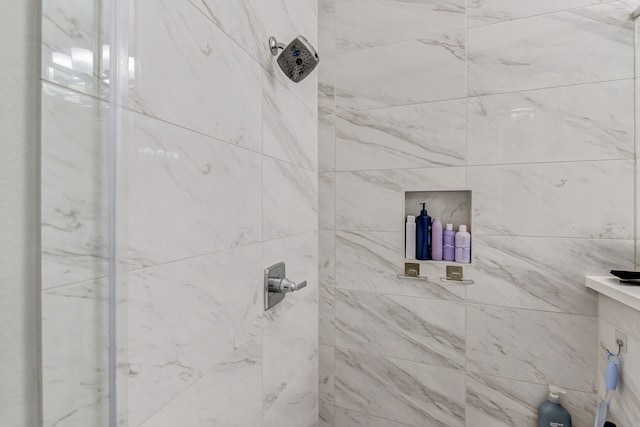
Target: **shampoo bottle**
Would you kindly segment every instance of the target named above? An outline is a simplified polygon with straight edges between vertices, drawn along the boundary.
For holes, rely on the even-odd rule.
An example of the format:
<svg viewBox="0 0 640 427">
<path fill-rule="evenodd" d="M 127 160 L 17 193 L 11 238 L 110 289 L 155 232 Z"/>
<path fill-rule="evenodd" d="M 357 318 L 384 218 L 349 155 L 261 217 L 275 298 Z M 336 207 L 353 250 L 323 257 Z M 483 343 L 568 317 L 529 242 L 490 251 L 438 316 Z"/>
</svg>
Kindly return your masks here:
<svg viewBox="0 0 640 427">
<path fill-rule="evenodd" d="M 548 400 L 542 403 L 538 408 L 538 427 L 548 427 L 552 426 L 557 427 L 572 427 L 571 416 L 567 410 L 560 405 L 560 394 L 566 393 L 566 391 L 556 386 L 550 385 L 549 390 Z"/>
<path fill-rule="evenodd" d="M 433 260 L 440 261 L 443 259 L 443 229 L 441 221 L 437 217 L 432 224 L 432 236 L 431 241 L 432 247 L 431 254 Z"/>
<path fill-rule="evenodd" d="M 459 230 L 455 235 L 455 261 L 459 263 L 470 263 L 471 259 L 471 238 L 470 233 L 467 232 L 467 225 L 460 225 Z"/>
<path fill-rule="evenodd" d="M 406 243 L 405 250 L 405 258 L 407 259 L 414 260 L 416 257 L 416 225 L 415 216 L 411 215 L 407 215 L 405 243 Z"/>
<path fill-rule="evenodd" d="M 425 207 L 426 203 L 422 203 L 423 207 L 421 211 L 420 216 L 416 218 L 416 258 L 419 260 L 430 260 L 431 238 L 431 219 Z"/>
<path fill-rule="evenodd" d="M 446 224 L 446 228 L 443 233 L 443 260 L 448 261 L 454 261 L 455 257 L 455 232 L 453 229 L 453 224 Z"/>
</svg>

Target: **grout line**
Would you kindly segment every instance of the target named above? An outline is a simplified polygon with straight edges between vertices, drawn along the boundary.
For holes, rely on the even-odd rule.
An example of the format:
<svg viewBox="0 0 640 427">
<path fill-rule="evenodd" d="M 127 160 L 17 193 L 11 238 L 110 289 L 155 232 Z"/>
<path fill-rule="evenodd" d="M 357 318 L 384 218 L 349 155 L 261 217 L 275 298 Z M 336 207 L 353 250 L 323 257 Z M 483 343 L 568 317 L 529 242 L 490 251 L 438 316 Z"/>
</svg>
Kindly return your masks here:
<svg viewBox="0 0 640 427">
<path fill-rule="evenodd" d="M 313 233 L 317 230 L 307 230 L 302 232 L 270 239 L 257 241 L 243 245 L 208 252 L 200 253 L 182 258 L 169 260 L 147 265 L 137 266 L 128 270 L 127 273 L 138 272 L 143 270 L 175 263 L 197 258 L 226 253 L 237 250 L 262 244 L 301 236 L 305 234 Z"/>
<path fill-rule="evenodd" d="M 338 117 L 342 114 L 357 113 L 387 109 L 408 106 L 437 103 L 467 99 L 482 98 L 495 96 L 515 94 L 567 88 L 573 87 L 613 83 L 634 80 L 634 77 L 592 81 L 569 84 L 554 85 L 541 87 L 525 88 L 514 90 L 470 95 L 466 90 L 464 96 L 460 96 L 440 99 L 429 100 L 392 105 L 387 105 L 379 107 L 367 108 L 343 108 L 337 109 L 337 104 L 335 112 Z"/>
<path fill-rule="evenodd" d="M 540 161 L 541 162 L 518 162 L 506 163 L 484 164 L 468 164 L 436 166 L 423 166 L 417 167 L 395 168 L 361 169 L 336 170 L 335 173 L 349 173 L 353 174 L 371 172 L 391 172 L 395 171 L 428 170 L 436 171 L 444 169 L 479 168 L 499 167 L 510 166 L 530 166 L 534 167 L 540 165 L 574 164 L 585 164 L 609 162 L 626 162 L 634 160 L 633 156 L 631 157 L 604 159 L 570 160 Z"/>
<path fill-rule="evenodd" d="M 626 241 L 635 241 L 635 237 L 596 237 L 574 236 L 547 236 L 547 235 L 503 234 L 479 233 L 477 232 L 473 234 L 478 237 L 519 238 L 544 239 L 582 240 L 613 241 L 623 242 Z M 401 230 L 382 230 L 360 229 L 335 229 L 336 233 L 357 234 L 369 234 L 373 233 L 380 234 L 386 233 L 389 234 L 393 233 L 400 234 L 404 232 Z M 431 260 L 417 260 L 423 262 L 428 262 Z"/>
<path fill-rule="evenodd" d="M 387 359 L 391 361 L 395 360 L 412 363 L 420 365 L 424 365 L 430 367 L 439 368 L 445 370 L 454 371 L 465 375 L 471 375 L 484 376 L 494 378 L 501 379 L 533 385 L 544 386 L 549 384 L 545 383 L 538 383 L 527 380 L 518 379 L 506 376 L 501 376 L 489 373 L 471 370 L 465 370 L 419 362 L 413 360 L 378 354 L 369 353 L 364 350 L 357 350 L 341 347 L 336 347 L 336 350 L 340 350 L 344 353 L 355 353 L 361 355 Z M 567 387 L 563 387 L 568 390 L 583 393 L 594 393 L 595 391 L 588 391 Z"/>
<path fill-rule="evenodd" d="M 457 300 L 453 299 L 443 299 L 443 297 L 438 295 L 430 296 L 425 296 L 411 295 L 382 292 L 377 290 L 350 288 L 346 288 L 336 285 L 335 288 L 338 291 L 344 291 L 352 293 L 365 293 L 388 297 L 397 297 L 441 302 L 447 304 L 452 304 L 463 305 L 467 307 L 481 307 L 500 308 L 509 310 L 542 313 L 572 316 L 576 316 L 584 318 L 597 318 L 597 314 L 592 314 L 574 313 L 570 312 L 528 308 L 486 303 L 470 302 L 465 298 L 461 298 Z M 443 287 L 445 290 L 449 290 L 447 288 Z"/>
<path fill-rule="evenodd" d="M 477 25 L 469 27 L 471 29 L 485 28 L 490 26 L 504 24 L 506 23 L 522 21 L 528 19 L 557 14 L 570 12 L 582 9 L 590 8 L 620 2 L 620 0 L 611 0 L 598 3 L 585 5 L 572 8 L 563 9 L 521 17 L 510 19 L 489 23 Z"/>
</svg>

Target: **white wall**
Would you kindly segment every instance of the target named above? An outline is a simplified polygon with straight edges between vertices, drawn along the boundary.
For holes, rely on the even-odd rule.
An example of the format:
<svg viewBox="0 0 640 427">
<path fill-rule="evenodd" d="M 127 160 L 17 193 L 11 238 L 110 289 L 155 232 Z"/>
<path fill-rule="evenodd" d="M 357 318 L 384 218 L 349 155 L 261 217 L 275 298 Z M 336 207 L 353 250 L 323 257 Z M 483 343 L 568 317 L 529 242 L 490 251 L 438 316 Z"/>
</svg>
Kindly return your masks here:
<svg viewBox="0 0 640 427">
<path fill-rule="evenodd" d="M 402 2 L 375 0 L 327 0 L 320 2 L 320 48 L 334 53 L 320 70 L 320 372 L 321 420 L 325 425 L 346 426 L 362 425 L 535 426 L 536 408 L 546 395 L 546 384 L 555 383 L 571 390 L 564 402 L 579 426 L 593 424 L 597 366 L 597 297 L 584 287 L 584 274 L 605 273 L 616 266 L 629 269 L 634 265 L 634 28 L 626 2 L 572 1 L 466 1 Z M 477 283 L 465 289 L 441 284 L 444 267 L 422 264 L 429 283 L 395 279 L 402 270 L 403 190 L 447 189 L 473 189 L 473 265 L 465 268 L 465 276 Z"/>
<path fill-rule="evenodd" d="M 0 36 L 3 42 L 0 51 L 0 73 L 5 81 L 0 87 L 0 138 L 3 165 L 0 169 L 0 253 L 0 338 L 2 345 L 0 356 L 0 417 L 3 424 L 12 427 L 30 427 L 38 425 L 40 414 L 39 405 L 39 311 L 38 307 L 39 275 L 38 264 L 39 250 L 38 237 L 39 233 L 38 188 L 39 140 L 39 1 L 3 2 L 0 15 Z"/>
</svg>

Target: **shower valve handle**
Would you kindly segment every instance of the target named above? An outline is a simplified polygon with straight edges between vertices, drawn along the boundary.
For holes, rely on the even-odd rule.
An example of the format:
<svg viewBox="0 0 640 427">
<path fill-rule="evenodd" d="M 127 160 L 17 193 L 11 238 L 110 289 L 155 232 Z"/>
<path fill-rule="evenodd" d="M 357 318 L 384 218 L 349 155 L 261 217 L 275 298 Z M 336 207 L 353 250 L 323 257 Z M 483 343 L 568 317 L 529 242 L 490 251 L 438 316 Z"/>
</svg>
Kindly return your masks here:
<svg viewBox="0 0 640 427">
<path fill-rule="evenodd" d="M 286 278 L 268 278 L 268 287 L 270 292 L 280 293 L 284 293 L 293 292 L 301 289 L 307 286 L 307 282 L 306 280 L 298 284 Z"/>
</svg>

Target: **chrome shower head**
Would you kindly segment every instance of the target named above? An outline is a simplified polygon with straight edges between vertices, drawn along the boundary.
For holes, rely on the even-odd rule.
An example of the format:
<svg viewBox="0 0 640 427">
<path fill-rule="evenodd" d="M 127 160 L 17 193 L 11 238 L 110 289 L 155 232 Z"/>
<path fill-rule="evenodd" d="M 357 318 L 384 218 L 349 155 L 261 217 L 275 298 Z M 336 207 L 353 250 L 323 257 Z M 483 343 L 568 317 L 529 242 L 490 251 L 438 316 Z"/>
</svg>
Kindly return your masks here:
<svg viewBox="0 0 640 427">
<path fill-rule="evenodd" d="M 277 59 L 277 63 L 288 78 L 297 83 L 307 77 L 315 68 L 319 61 L 318 54 L 308 41 L 303 36 L 299 36 L 286 46 L 282 43 L 278 43 L 274 36 L 269 38 L 269 44 L 272 55 L 278 56 L 278 49 L 283 49 L 283 51 Z"/>
</svg>

